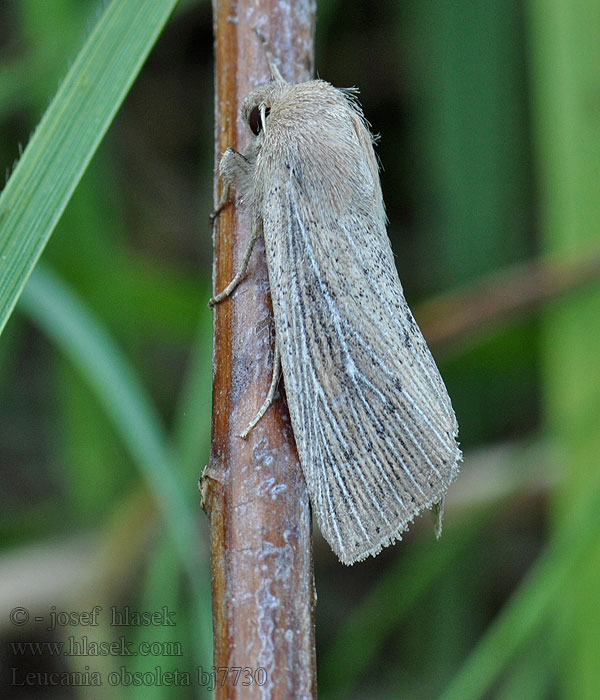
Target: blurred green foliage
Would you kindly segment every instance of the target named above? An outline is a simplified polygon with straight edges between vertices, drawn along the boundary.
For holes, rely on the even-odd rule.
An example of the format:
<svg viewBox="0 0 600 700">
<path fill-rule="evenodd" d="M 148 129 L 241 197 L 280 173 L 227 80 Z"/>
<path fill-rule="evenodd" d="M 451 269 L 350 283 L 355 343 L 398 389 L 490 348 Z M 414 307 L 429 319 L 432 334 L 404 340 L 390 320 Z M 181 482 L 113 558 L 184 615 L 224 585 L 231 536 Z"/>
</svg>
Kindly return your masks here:
<svg viewBox="0 0 600 700">
<path fill-rule="evenodd" d="M 128 41 L 95 122 L 87 120 L 89 146 L 65 132 L 45 143 L 71 149 L 68 161 L 37 160 L 29 147 L 10 187 L 53 173 L 76 191 L 40 184 L 30 195 L 32 202 L 54 202 L 50 213 L 22 203 L 0 210 L 0 248 L 8 239 L 6 221 L 18 220 L 31 265 L 51 232 L 43 257 L 0 337 L 0 539 L 6 560 L 37 568 L 24 587 L 22 604 L 45 615 L 52 604 L 65 611 L 128 605 L 135 610 L 176 610 L 177 627 L 133 627 L 122 632 L 134 645 L 147 641 L 182 645 L 183 656 L 103 657 L 85 661 L 105 674 L 124 664 L 133 673 L 212 666 L 207 532 L 195 485 L 208 456 L 211 400 L 210 227 L 213 165 L 212 44 L 210 3 L 188 0 L 167 19 L 169 2 L 161 2 L 165 18 L 140 13 L 136 30 L 140 47 Z M 449 500 L 444 537 L 436 544 L 426 523 L 416 525 L 401 544 L 351 569 L 342 568 L 319 539 L 316 544 L 317 622 L 321 698 L 501 699 L 598 698 L 600 513 L 596 494 L 600 492 L 600 293 L 597 288 L 570 295 L 542 315 L 500 327 L 439 360 L 459 419 L 466 464 Z M 318 4 L 317 67 L 320 75 L 337 86 L 359 85 L 364 111 L 381 140 L 382 182 L 400 276 L 418 317 L 418 300 L 536 255 L 575 256 L 597 248 L 600 199 L 600 24 L 592 2 L 502 0 L 497 2 L 325 0 Z M 58 88 L 67 92 L 66 73 L 74 70 L 111 8 L 90 0 L 8 0 L 0 5 L 0 155 L 10 173 Z M 165 686 L 108 687 L 70 688 L 56 698 L 185 698 L 207 694 L 197 684 L 189 690 Z M 6 640 L 62 640 L 83 634 L 80 626 L 55 631 L 4 625 Z M 83 668 L 82 658 L 12 658 L 2 665 L 49 670 Z M 106 25 L 107 42 L 89 57 L 100 77 L 128 26 Z M 19 292 L 25 281 L 7 273 L 0 260 L 0 297 Z M 56 118 L 77 121 L 79 105 L 59 99 Z M 93 536 L 88 559 L 78 549 L 79 536 Z M 114 628 L 85 629 L 90 639 L 104 639 Z M 70 566 L 59 567 L 63 550 L 79 553 Z M 43 219 L 61 218 L 35 238 Z M 96 153 L 95 140 L 117 115 Z M 28 697 L 20 687 L 10 697 Z M 85 566 L 85 583 L 75 576 Z"/>
</svg>

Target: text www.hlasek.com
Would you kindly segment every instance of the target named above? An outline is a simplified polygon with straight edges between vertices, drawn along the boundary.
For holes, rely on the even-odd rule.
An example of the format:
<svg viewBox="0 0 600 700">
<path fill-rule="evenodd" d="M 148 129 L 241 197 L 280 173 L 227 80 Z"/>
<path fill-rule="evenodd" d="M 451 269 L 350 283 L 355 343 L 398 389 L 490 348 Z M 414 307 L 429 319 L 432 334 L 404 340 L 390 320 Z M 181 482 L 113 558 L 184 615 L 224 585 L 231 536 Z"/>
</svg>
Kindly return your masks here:
<svg viewBox="0 0 600 700">
<path fill-rule="evenodd" d="M 18 656 L 28 655 L 33 656 L 156 656 L 178 657 L 183 656 L 182 643 L 175 641 L 145 641 L 136 645 L 128 641 L 122 636 L 113 641 L 96 641 L 85 636 L 79 637 L 71 636 L 64 642 L 60 641 L 28 642 L 10 642 L 13 655 Z"/>
</svg>

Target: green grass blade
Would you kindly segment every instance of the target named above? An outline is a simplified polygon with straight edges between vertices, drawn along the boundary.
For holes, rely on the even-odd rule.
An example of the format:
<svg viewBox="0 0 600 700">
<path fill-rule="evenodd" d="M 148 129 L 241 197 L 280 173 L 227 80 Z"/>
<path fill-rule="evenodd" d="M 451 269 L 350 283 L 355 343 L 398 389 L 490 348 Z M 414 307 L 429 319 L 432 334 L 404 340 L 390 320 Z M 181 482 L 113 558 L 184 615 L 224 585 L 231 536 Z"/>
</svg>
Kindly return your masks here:
<svg viewBox="0 0 600 700">
<path fill-rule="evenodd" d="M 375 586 L 348 620 L 343 625 L 337 638 L 323 657 L 319 667 L 319 681 L 321 694 L 329 700 L 340 700 L 350 695 L 364 673 L 375 660 L 387 638 L 399 625 L 402 618 L 418 600 L 428 592 L 448 567 L 465 553 L 479 534 L 483 526 L 495 514 L 495 509 L 489 508 L 486 512 L 477 514 L 457 528 L 447 528 L 442 547 L 436 541 L 404 555 Z"/>
<path fill-rule="evenodd" d="M 177 0 L 114 0 L 106 8 L 78 55 L 56 95 L 42 119 L 0 198 L 0 332 L 4 327 L 35 265 L 64 209 L 175 4 Z"/>
<path fill-rule="evenodd" d="M 196 551 L 194 514 L 178 476 L 175 460 L 162 424 L 146 391 L 131 367 L 105 330 L 83 304 L 46 267 L 39 265 L 22 295 L 20 308 L 35 322 L 72 361 L 92 387 L 155 495 L 176 545 L 183 565 L 195 580 L 197 575 L 192 560 Z M 190 484 L 188 492 L 194 494 L 194 485 Z"/>
<path fill-rule="evenodd" d="M 591 0 L 583 2 L 529 0 L 524 6 L 527 16 L 532 118 L 534 127 L 532 145 L 537 178 L 539 242 L 544 254 L 559 255 L 568 261 L 590 253 L 598 246 L 600 213 L 600 122 L 598 108 L 600 80 L 600 30 L 598 3 Z M 554 305 L 543 318 L 539 345 L 542 406 L 546 426 L 558 444 L 563 456 L 565 476 L 550 501 L 553 527 L 559 528 L 573 517 L 582 499 L 600 489 L 600 424 L 598 420 L 600 400 L 600 289 L 591 288 L 561 304 Z M 556 697 L 595 700 L 600 696 L 599 630 L 600 612 L 599 543 L 572 575 L 571 581 L 553 615 L 553 634 L 563 643 L 556 664 Z"/>
<path fill-rule="evenodd" d="M 439 700 L 477 700 L 485 696 L 501 672 L 514 657 L 521 645 L 535 634 L 541 624 L 560 609 L 561 597 L 580 565 L 597 549 L 600 535 L 600 494 L 593 492 L 574 520 L 564 525 L 546 547 L 524 581 L 442 694 Z"/>
</svg>

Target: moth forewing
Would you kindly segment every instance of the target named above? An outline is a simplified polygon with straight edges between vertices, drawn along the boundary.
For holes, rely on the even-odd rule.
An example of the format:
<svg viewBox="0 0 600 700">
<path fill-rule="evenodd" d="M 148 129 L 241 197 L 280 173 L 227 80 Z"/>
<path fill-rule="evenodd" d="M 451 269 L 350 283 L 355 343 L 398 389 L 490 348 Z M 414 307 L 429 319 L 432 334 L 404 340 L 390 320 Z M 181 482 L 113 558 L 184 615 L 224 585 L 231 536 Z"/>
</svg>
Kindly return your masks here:
<svg viewBox="0 0 600 700">
<path fill-rule="evenodd" d="M 315 517 L 320 529 L 342 562 L 349 564 L 374 554 L 397 539 L 419 512 L 435 506 L 438 513 L 450 483 L 456 477 L 460 455 L 456 439 L 458 427 L 447 391 L 423 337 L 405 301 L 385 228 L 385 215 L 372 139 L 354 98 L 323 81 L 317 80 L 294 85 L 274 81 L 247 97 L 242 111 L 247 120 L 258 105 L 262 119 L 248 121 L 253 134 L 245 155 L 227 152 L 220 168 L 224 181 L 237 189 L 251 208 L 255 228 L 263 231 L 274 315 L 275 339 L 280 357 L 292 426 Z"/>
</svg>

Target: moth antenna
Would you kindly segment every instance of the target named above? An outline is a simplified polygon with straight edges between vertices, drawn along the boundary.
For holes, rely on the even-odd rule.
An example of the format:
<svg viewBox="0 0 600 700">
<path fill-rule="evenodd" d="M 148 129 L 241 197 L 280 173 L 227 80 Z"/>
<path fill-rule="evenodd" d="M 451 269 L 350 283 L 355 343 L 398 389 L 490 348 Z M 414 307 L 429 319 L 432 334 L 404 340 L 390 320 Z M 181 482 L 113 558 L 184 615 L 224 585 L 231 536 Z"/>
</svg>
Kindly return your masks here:
<svg viewBox="0 0 600 700">
<path fill-rule="evenodd" d="M 283 77 L 277 66 L 273 55 L 269 47 L 267 40 L 257 27 L 255 28 L 255 32 L 264 49 L 271 73 L 271 77 L 273 81 L 286 83 L 287 81 Z"/>
</svg>

